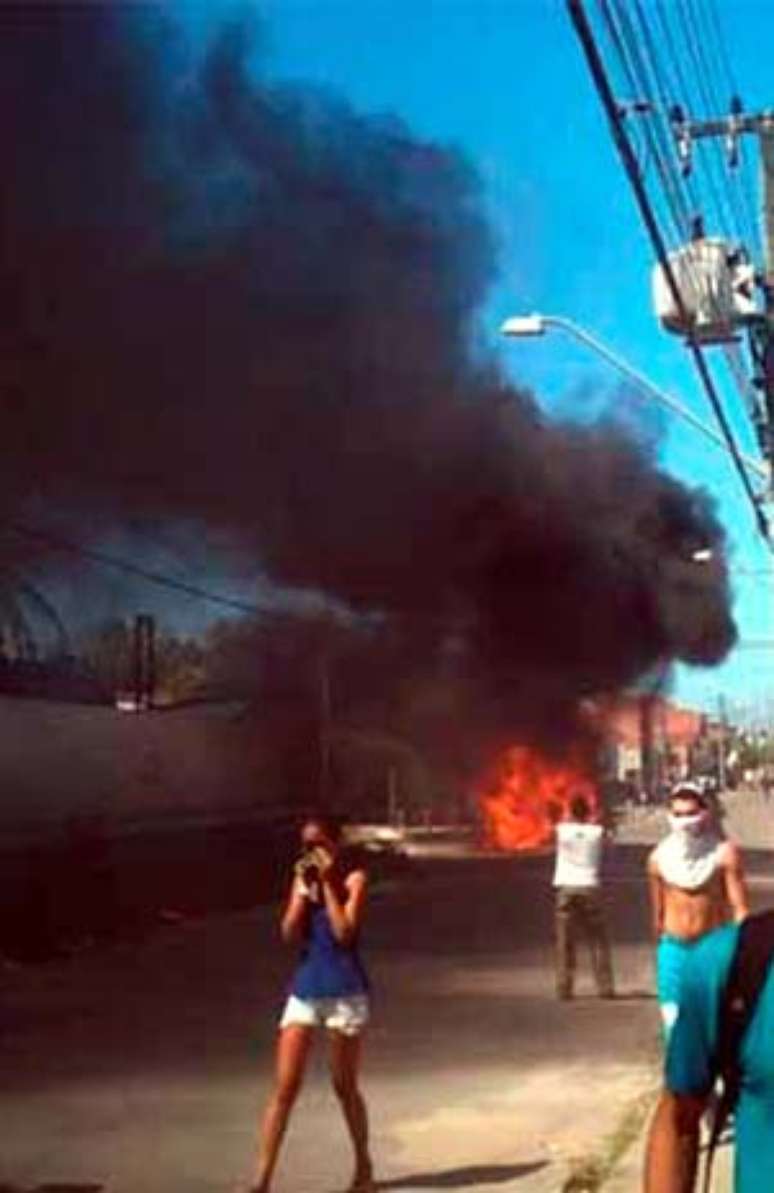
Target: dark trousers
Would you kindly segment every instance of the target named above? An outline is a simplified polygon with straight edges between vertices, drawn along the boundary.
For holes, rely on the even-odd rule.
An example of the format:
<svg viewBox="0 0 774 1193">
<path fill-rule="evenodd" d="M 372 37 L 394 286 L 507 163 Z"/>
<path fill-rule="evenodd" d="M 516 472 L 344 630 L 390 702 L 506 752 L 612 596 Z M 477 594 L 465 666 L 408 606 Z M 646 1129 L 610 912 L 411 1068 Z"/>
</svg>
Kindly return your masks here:
<svg viewBox="0 0 774 1193">
<path fill-rule="evenodd" d="M 558 887 L 556 891 L 555 916 L 556 946 L 556 972 L 557 992 L 560 997 L 572 996 L 576 963 L 577 941 L 581 935 L 585 936 L 590 950 L 592 969 L 598 992 L 603 997 L 611 997 L 614 989 L 611 956 L 604 908 L 600 891 L 597 887 L 588 888 L 576 887 Z"/>
</svg>

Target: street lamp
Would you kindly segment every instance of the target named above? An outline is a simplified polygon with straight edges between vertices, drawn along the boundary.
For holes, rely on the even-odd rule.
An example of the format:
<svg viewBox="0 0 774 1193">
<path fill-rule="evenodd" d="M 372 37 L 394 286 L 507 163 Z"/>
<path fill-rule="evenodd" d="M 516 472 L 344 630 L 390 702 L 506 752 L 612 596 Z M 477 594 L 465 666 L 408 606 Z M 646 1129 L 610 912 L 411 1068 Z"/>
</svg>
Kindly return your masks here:
<svg viewBox="0 0 774 1193">
<path fill-rule="evenodd" d="M 584 328 L 572 321 L 563 317 L 535 313 L 527 315 L 509 317 L 501 324 L 500 331 L 505 337 L 522 338 L 532 338 L 542 336 L 552 328 L 559 328 L 591 348 L 639 388 L 649 393 L 662 405 L 691 425 L 727 452 L 729 448 L 723 436 L 674 398 L 657 387 L 653 382 Z M 754 457 L 740 452 L 740 458 L 749 470 L 769 484 L 769 469 Z"/>
</svg>

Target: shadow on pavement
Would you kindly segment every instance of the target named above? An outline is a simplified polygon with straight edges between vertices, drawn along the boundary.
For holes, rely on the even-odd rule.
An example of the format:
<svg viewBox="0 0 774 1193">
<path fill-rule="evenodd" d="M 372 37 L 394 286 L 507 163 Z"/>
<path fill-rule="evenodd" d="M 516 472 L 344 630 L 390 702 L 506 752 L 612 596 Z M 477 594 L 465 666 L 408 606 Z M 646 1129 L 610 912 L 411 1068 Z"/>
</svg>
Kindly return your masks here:
<svg viewBox="0 0 774 1193">
<path fill-rule="evenodd" d="M 379 1190 L 423 1188 L 432 1189 L 450 1189 L 467 1188 L 515 1180 L 532 1174 L 546 1166 L 549 1161 L 535 1161 L 535 1162 L 510 1165 L 488 1165 L 470 1166 L 429 1173 L 415 1174 L 376 1183 Z"/>
</svg>

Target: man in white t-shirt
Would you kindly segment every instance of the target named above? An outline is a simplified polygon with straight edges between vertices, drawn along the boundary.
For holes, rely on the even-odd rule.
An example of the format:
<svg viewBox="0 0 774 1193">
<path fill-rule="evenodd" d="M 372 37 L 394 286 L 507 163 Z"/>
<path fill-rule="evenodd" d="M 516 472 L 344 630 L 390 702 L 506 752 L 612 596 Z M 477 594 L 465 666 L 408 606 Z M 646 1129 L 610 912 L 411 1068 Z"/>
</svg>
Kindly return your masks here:
<svg viewBox="0 0 774 1193">
<path fill-rule="evenodd" d="M 556 966 L 557 995 L 561 1000 L 573 997 L 577 939 L 581 933 L 586 936 L 590 948 L 592 968 L 598 992 L 601 998 L 614 998 L 614 987 L 611 958 L 604 907 L 602 901 L 599 876 L 605 830 L 601 824 L 592 820 L 589 802 L 582 794 L 571 798 L 567 814 L 556 826 L 556 861 L 553 880 L 555 892 Z"/>
</svg>

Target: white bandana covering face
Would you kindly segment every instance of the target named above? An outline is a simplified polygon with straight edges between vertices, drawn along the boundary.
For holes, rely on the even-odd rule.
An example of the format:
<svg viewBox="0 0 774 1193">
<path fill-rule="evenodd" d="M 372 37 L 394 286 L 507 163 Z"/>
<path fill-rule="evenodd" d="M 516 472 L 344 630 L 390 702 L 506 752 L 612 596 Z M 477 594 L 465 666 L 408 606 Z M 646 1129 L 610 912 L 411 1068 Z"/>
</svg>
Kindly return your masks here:
<svg viewBox="0 0 774 1193">
<path fill-rule="evenodd" d="M 656 857 L 659 870 L 665 881 L 672 885 L 688 890 L 694 890 L 706 884 L 716 871 L 718 863 L 718 851 L 721 841 L 712 827 L 708 814 L 703 811 L 691 816 L 668 816 L 671 833 L 657 846 Z"/>
</svg>

